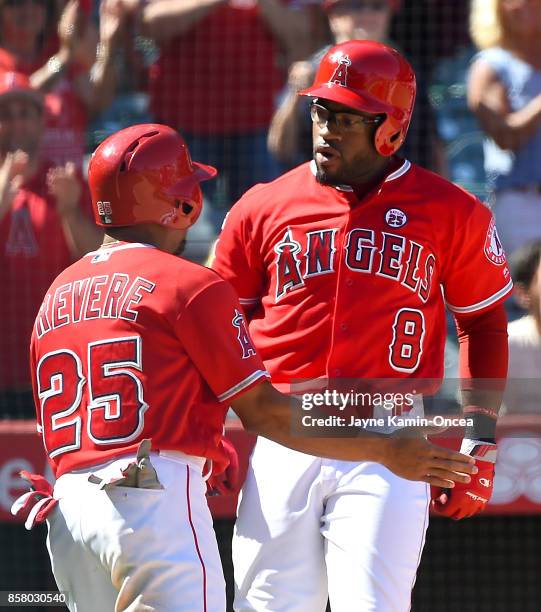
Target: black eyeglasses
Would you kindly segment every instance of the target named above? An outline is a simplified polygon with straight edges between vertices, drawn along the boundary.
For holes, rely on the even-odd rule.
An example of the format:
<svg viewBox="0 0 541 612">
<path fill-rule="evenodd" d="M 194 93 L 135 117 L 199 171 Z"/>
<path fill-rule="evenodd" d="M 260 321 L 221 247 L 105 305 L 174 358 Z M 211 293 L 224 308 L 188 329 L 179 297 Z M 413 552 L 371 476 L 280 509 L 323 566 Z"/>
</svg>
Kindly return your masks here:
<svg viewBox="0 0 541 612">
<path fill-rule="evenodd" d="M 320 129 L 328 126 L 338 131 L 360 131 L 364 129 L 364 125 L 378 125 L 384 120 L 384 116 L 379 115 L 371 117 L 368 117 L 353 113 L 332 111 L 317 103 L 313 102 L 310 108 L 310 113 L 312 121 L 317 124 Z"/>
</svg>

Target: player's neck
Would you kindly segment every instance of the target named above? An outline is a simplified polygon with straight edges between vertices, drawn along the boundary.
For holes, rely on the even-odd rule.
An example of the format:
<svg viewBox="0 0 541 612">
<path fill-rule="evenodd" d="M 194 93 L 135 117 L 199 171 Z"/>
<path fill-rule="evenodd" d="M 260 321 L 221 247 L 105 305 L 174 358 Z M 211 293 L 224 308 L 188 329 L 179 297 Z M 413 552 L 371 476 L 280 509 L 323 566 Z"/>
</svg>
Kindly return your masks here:
<svg viewBox="0 0 541 612">
<path fill-rule="evenodd" d="M 351 187 L 359 199 L 363 198 L 378 185 L 383 181 L 385 177 L 396 169 L 401 164 L 396 158 L 386 159 L 386 163 L 365 181 L 351 184 Z"/>
<path fill-rule="evenodd" d="M 104 238 L 104 243 L 121 242 L 141 242 L 154 245 L 155 247 L 160 234 L 157 228 L 151 224 L 145 223 L 122 227 L 113 227 L 107 228 Z"/>
</svg>

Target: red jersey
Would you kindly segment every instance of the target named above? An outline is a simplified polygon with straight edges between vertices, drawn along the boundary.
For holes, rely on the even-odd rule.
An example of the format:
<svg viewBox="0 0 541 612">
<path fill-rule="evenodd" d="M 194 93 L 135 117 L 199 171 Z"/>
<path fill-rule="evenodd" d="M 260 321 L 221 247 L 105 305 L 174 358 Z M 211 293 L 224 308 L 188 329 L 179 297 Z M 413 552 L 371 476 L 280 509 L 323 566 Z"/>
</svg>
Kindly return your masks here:
<svg viewBox="0 0 541 612">
<path fill-rule="evenodd" d="M 45 128 L 42 144 L 43 155 L 57 165 L 64 165 L 67 161 L 72 161 L 80 168 L 82 167 L 86 143 L 86 132 L 88 120 L 86 106 L 76 91 L 71 79 L 62 79 L 54 90 L 45 96 Z"/>
<path fill-rule="evenodd" d="M 223 5 L 212 10 L 186 33 L 175 38 L 161 48 L 159 58 L 150 73 L 150 90 L 152 111 L 157 120 L 187 133 L 204 134 L 232 134 L 252 131 L 268 127 L 274 110 L 274 99 L 284 82 L 285 74 L 277 65 L 277 43 L 262 17 L 256 2 L 240 2 L 236 5 Z"/>
<path fill-rule="evenodd" d="M 0 334 L 0 389 L 24 390 L 30 388 L 30 374 L 28 364 L 28 349 L 33 323 L 45 292 L 56 276 L 74 261 L 68 247 L 54 198 L 47 192 L 46 177 L 49 166 L 43 165 L 33 178 L 22 186 L 17 192 L 9 210 L 0 221 L 0 243 L 2 247 L 0 258 L 0 283 L 3 288 L 3 297 L 0 301 L 0 321 L 4 322 Z"/>
<path fill-rule="evenodd" d="M 438 176 L 406 161 L 360 201 L 351 189 L 320 185 L 316 180 L 312 163 L 304 164 L 271 183 L 254 187 L 231 209 L 218 242 L 213 268 L 234 285 L 242 303 L 253 312 L 249 330 L 272 378 L 285 391 L 292 379 L 335 378 L 394 379 L 407 377 L 441 379 L 446 331 L 444 307 L 461 314 L 479 312 L 504 300 L 512 291 L 512 281 L 491 213 L 478 199 Z"/>
<path fill-rule="evenodd" d="M 222 458 L 218 449 L 229 401 L 267 375 L 250 339 L 238 301 L 232 287 L 211 270 L 143 244 L 120 243 L 113 247 L 90 253 L 61 273 L 48 290 L 35 322 L 31 344 L 31 369 L 38 424 L 51 465 L 57 477 L 65 472 L 101 463 L 124 454 L 133 453 L 142 439 L 151 437 L 153 449 L 182 451 L 187 454 L 215 459 Z"/>
</svg>

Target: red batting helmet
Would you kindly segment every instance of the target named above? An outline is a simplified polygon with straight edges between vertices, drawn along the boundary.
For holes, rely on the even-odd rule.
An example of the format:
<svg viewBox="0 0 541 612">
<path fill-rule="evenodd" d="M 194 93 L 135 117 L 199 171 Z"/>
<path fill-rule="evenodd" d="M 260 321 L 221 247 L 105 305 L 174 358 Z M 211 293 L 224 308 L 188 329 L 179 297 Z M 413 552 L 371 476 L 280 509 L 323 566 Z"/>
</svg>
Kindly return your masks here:
<svg viewBox="0 0 541 612">
<path fill-rule="evenodd" d="M 351 40 L 332 47 L 321 60 L 314 82 L 310 87 L 298 93 L 302 95 L 317 97 L 343 104 L 354 109 L 376 114 L 385 114 L 385 119 L 376 130 L 374 143 L 377 151 L 382 155 L 389 156 L 395 153 L 404 141 L 409 125 L 414 104 L 416 91 L 416 81 L 412 67 L 396 50 L 381 43 L 363 40 Z"/>
<path fill-rule="evenodd" d="M 202 209 L 202 195 L 199 183 L 214 177 L 217 172 L 214 167 L 192 162 L 187 146 L 182 137 L 170 127 L 158 124 L 140 124 L 120 130 L 103 141 L 94 152 L 89 163 L 88 177 L 95 220 L 97 224 L 104 227 L 127 226 L 145 223 L 154 223 L 177 229 L 186 229 L 195 223 Z"/>
</svg>

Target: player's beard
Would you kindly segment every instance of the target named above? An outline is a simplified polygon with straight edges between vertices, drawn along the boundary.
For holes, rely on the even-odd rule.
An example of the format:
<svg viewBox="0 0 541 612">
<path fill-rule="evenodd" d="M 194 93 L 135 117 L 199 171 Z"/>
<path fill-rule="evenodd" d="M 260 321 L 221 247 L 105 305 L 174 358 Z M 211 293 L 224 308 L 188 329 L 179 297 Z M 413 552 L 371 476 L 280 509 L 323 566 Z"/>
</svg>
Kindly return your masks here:
<svg viewBox="0 0 541 612">
<path fill-rule="evenodd" d="M 320 168 L 316 166 L 317 169 L 316 174 L 316 179 L 320 184 L 327 185 L 333 185 L 333 186 L 338 184 L 335 180 L 330 178 L 325 171 Z"/>
<path fill-rule="evenodd" d="M 367 167 L 367 160 L 365 154 L 360 154 L 353 157 L 348 161 L 343 160 L 345 159 L 341 155 L 339 165 L 334 167 L 332 171 L 326 169 L 318 163 L 316 150 L 314 148 L 313 155 L 313 159 L 316 166 L 316 179 L 320 184 L 334 186 L 338 186 L 345 185 L 349 186 L 362 181 L 362 173 L 359 173 L 359 168 Z"/>
<path fill-rule="evenodd" d="M 359 154 L 353 157 L 347 162 L 342 158 L 340 167 L 333 172 L 329 172 L 319 165 L 316 159 L 316 154 L 315 150 L 313 158 L 316 166 L 316 179 L 321 185 L 340 186 L 351 186 L 369 184 L 377 175 L 381 174 L 382 170 L 387 163 L 381 165 L 376 154 Z"/>
<path fill-rule="evenodd" d="M 316 165 L 316 179 L 320 184 L 333 186 L 346 185 L 350 185 L 355 183 L 355 180 L 353 178 L 353 174 L 346 171 L 342 171 L 332 174 L 329 173 L 322 168 L 315 161 Z"/>
</svg>

